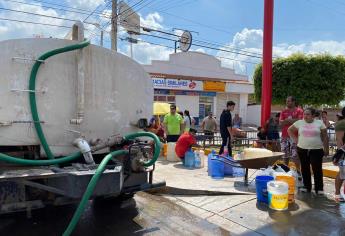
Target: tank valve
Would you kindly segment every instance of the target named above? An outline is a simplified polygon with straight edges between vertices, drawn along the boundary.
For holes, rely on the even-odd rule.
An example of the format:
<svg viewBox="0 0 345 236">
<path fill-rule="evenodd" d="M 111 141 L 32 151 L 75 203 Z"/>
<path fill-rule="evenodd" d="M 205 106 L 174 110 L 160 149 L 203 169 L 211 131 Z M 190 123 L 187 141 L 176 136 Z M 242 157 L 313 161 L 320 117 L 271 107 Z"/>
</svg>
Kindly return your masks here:
<svg viewBox="0 0 345 236">
<path fill-rule="evenodd" d="M 78 138 L 73 143 L 73 145 L 79 148 L 82 153 L 87 164 L 95 164 L 91 151 L 91 149 L 88 143 L 84 139 Z"/>
</svg>

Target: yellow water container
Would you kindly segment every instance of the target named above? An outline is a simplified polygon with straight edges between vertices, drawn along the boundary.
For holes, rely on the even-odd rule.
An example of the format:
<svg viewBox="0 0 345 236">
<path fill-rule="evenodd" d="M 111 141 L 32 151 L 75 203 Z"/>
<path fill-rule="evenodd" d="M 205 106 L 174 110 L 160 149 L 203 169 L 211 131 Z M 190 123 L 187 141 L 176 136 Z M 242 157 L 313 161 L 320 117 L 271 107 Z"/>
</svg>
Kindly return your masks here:
<svg viewBox="0 0 345 236">
<path fill-rule="evenodd" d="M 168 145 L 169 144 L 165 143 L 163 145 L 163 155 L 166 159 L 167 157 L 167 153 Z"/>
<path fill-rule="evenodd" d="M 287 183 L 282 181 L 271 181 L 267 183 L 268 198 L 269 208 L 270 208 L 274 210 L 278 210 L 280 211 L 288 209 L 288 195 L 289 187 Z"/>
<path fill-rule="evenodd" d="M 287 175 L 282 175 L 278 174 L 275 179 L 278 181 L 282 181 L 288 184 L 289 189 L 288 192 L 288 199 L 289 203 L 293 203 L 295 200 L 295 178 L 293 176 Z"/>
</svg>

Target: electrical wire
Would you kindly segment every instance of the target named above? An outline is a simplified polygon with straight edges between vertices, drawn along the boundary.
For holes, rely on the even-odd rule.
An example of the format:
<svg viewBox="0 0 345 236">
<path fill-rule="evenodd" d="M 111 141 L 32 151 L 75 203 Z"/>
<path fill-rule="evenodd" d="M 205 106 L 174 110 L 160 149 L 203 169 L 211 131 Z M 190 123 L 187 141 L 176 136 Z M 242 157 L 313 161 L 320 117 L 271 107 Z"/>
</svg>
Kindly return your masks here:
<svg viewBox="0 0 345 236">
<path fill-rule="evenodd" d="M 223 59 L 235 61 L 242 62 L 255 65 L 259 64 L 259 61 L 258 63 L 242 60 L 237 59 L 233 58 L 219 56 L 215 56 L 215 57 Z M 134 39 L 140 42 L 148 43 L 154 45 L 163 47 L 171 49 L 176 49 L 173 47 L 161 44 L 155 43 L 148 41 L 147 41 L 140 39 Z M 120 40 L 124 40 L 128 41 L 128 38 L 121 38 L 120 36 Z"/>
<path fill-rule="evenodd" d="M 72 21 L 73 22 L 78 21 L 77 19 L 73 19 L 67 18 L 59 17 L 48 15 L 41 14 L 30 12 L 18 10 L 6 8 L 0 7 L 0 10 L 2 10 L 14 12 L 28 14 L 38 16 L 51 18 L 56 19 L 68 21 Z M 86 21 L 86 24 L 90 24 L 92 23 L 87 23 Z"/>
<path fill-rule="evenodd" d="M 41 4 L 28 3 L 15 0 L 2 0 L 5 1 L 14 3 L 18 3 L 24 5 L 35 6 L 44 7 L 56 10 L 62 11 L 75 13 L 79 14 L 86 15 L 90 14 L 90 12 L 87 13 L 87 12 L 75 10 L 70 10 L 69 8 L 67 9 L 54 7 L 41 5 Z M 97 14 L 101 17 L 107 18 L 111 18 L 109 16 L 102 14 Z"/>
<path fill-rule="evenodd" d="M 26 23 L 40 25 L 51 26 L 65 28 L 69 28 L 70 30 L 71 26 L 58 25 L 54 24 L 42 23 L 37 22 L 25 21 L 13 19 L 5 18 L 1 18 L 0 16 L 0 20 L 9 21 L 17 22 L 22 23 Z"/>
<path fill-rule="evenodd" d="M 90 13 L 94 12 L 88 9 L 85 9 L 69 6 L 61 4 L 58 4 L 50 2 L 39 0 L 32 0 L 30 1 L 41 3 L 43 3 L 54 6 L 58 6 L 63 7 L 69 9 L 73 9 L 86 12 L 86 13 Z M 100 14 L 103 13 L 99 11 L 97 12 L 97 11 L 93 13 L 96 13 Z M 110 1 L 112 0 L 108 0 L 108 2 Z"/>
</svg>

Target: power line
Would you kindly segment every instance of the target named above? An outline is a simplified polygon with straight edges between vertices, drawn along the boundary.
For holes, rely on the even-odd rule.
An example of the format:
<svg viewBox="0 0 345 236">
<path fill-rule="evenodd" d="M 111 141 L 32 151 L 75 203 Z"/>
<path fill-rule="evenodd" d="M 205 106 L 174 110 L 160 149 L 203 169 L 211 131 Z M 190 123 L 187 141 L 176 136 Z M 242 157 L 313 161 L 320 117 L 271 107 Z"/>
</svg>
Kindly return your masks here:
<svg viewBox="0 0 345 236">
<path fill-rule="evenodd" d="M 232 58 L 218 56 L 214 56 L 214 57 L 227 60 L 236 61 L 251 64 L 255 65 L 259 63 L 257 63 L 252 62 L 241 60 L 240 60 Z M 174 49 L 174 47 L 172 47 L 165 45 L 160 44 L 147 41 L 139 39 L 135 39 L 139 42 L 148 43 L 154 45 L 163 47 L 171 49 Z M 189 66 L 178 64 L 173 64 L 180 67 L 183 67 L 187 68 L 200 70 L 200 68 Z M 124 40 L 128 41 L 131 39 L 127 37 L 128 38 L 120 38 L 120 40 Z M 213 73 L 213 70 L 204 70 L 207 71 L 212 71 Z"/>
<path fill-rule="evenodd" d="M 9 2 L 18 3 L 24 5 L 35 6 L 44 7 L 56 10 L 68 12 L 76 13 L 84 15 L 88 15 L 90 12 L 86 13 L 88 12 L 73 10 L 67 9 L 54 7 L 41 5 L 41 4 L 28 3 L 14 0 L 3 0 Z M 110 18 L 110 17 L 104 14 L 97 14 L 101 17 L 106 18 Z"/>
<path fill-rule="evenodd" d="M 26 23 L 40 25 L 51 26 L 65 28 L 69 28 L 70 30 L 71 26 L 58 25 L 45 23 L 33 22 L 29 21 L 15 20 L 16 19 L 2 18 L 0 16 L 0 20 L 9 21 L 17 22 L 22 23 Z"/>
<path fill-rule="evenodd" d="M 73 9 L 86 12 L 87 13 L 91 13 L 92 11 L 88 9 L 85 9 L 74 7 L 61 4 L 58 4 L 50 2 L 39 0 L 32 0 L 32 1 L 40 3 L 43 3 L 54 6 L 58 6 L 63 7 L 69 9 Z M 94 12 L 100 14 L 103 12 Z"/>
<path fill-rule="evenodd" d="M 192 43 L 192 45 L 220 51 L 232 53 L 242 55 L 251 57 L 256 58 L 262 59 L 262 55 L 260 54 L 255 53 L 247 51 L 241 52 L 242 51 L 238 49 L 234 49 L 238 51 L 234 51 L 223 49 L 227 47 L 223 45 L 219 45 L 224 48 L 217 48 L 210 46 L 205 45 L 201 45 L 197 43 Z M 149 31 L 155 31 L 157 32 L 166 34 L 177 37 L 181 37 L 180 36 L 173 33 L 163 31 L 150 28 L 142 27 L 144 26 L 138 26 L 141 28 L 145 30 L 146 29 Z M 159 38 L 168 40 L 176 42 L 176 39 L 168 38 L 150 34 L 139 33 L 142 35 L 144 35 Z M 195 40 L 194 41 L 202 43 L 205 43 L 205 41 Z M 206 42 L 206 44 L 210 45 L 211 43 Z"/>
<path fill-rule="evenodd" d="M 250 55 L 242 53 L 232 51 L 219 48 L 212 47 L 204 45 L 193 43 L 192 44 L 192 45 L 197 46 L 204 48 L 212 49 L 213 50 L 225 52 L 241 55 L 250 57 L 255 58 L 262 59 L 262 57 L 258 56 Z M 164 37 L 155 35 L 141 33 L 141 35 L 144 35 L 157 38 L 163 39 L 176 42 L 176 40 L 169 38 Z"/>
<path fill-rule="evenodd" d="M 63 20 L 68 21 L 72 21 L 74 22 L 79 20 L 66 18 L 59 17 L 48 15 L 41 14 L 30 12 L 25 11 L 17 10 L 6 8 L 4 8 L 0 7 L 0 10 L 4 10 L 14 12 L 28 14 L 37 16 L 46 17 L 50 18 Z M 90 23 L 85 23 L 88 24 L 92 24 Z"/>
<path fill-rule="evenodd" d="M 177 7 L 184 6 L 194 3 L 197 0 L 183 0 L 179 2 L 178 1 L 174 1 L 172 5 L 168 6 L 166 6 L 157 10 L 158 11 L 166 11 Z M 191 2 L 188 2 L 189 1 Z"/>
</svg>

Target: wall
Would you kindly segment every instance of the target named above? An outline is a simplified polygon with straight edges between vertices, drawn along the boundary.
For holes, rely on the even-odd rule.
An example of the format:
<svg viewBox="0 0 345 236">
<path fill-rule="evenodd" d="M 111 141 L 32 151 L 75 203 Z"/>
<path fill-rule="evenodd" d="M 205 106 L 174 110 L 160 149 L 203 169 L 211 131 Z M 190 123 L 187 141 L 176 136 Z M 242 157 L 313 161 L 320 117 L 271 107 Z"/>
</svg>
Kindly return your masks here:
<svg viewBox="0 0 345 236">
<path fill-rule="evenodd" d="M 150 73 L 156 73 L 197 77 L 211 78 L 225 80 L 235 80 L 248 81 L 248 77 L 244 75 L 235 74 L 234 70 L 226 67 L 221 67 L 221 61 L 213 56 L 203 53 L 189 51 L 191 52 L 181 52 L 169 55 L 169 61 L 163 61 L 153 60 L 151 65 L 144 65 L 145 70 Z"/>
<path fill-rule="evenodd" d="M 200 116 L 199 115 L 199 96 L 192 96 L 180 95 L 176 95 L 175 100 L 176 98 L 176 104 L 178 107 L 182 112 L 185 110 L 189 110 L 191 116 L 196 117 Z"/>
<path fill-rule="evenodd" d="M 247 107 L 247 124 L 251 124 L 255 125 L 260 126 L 261 120 L 261 105 L 252 105 Z"/>
<path fill-rule="evenodd" d="M 240 111 L 239 107 L 240 101 L 240 95 L 238 94 L 219 93 L 218 93 L 217 94 L 217 111 L 215 115 L 217 115 L 216 116 L 218 120 L 223 110 L 226 109 L 226 105 L 227 101 L 232 101 L 236 103 L 236 105 L 234 110 L 233 113 L 232 111 L 233 117 L 235 113 L 239 113 Z"/>
</svg>

